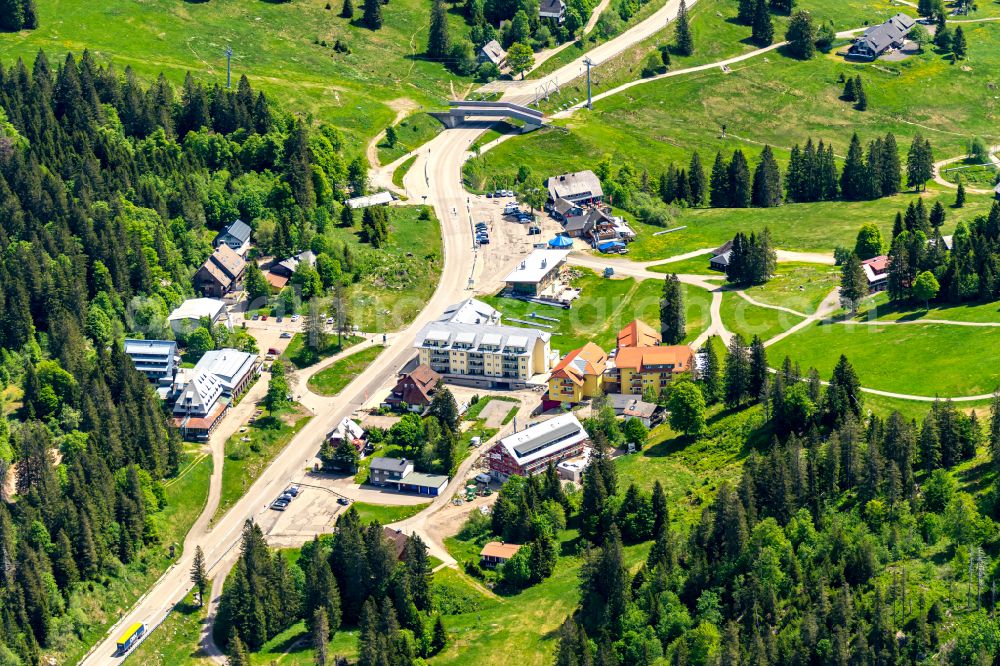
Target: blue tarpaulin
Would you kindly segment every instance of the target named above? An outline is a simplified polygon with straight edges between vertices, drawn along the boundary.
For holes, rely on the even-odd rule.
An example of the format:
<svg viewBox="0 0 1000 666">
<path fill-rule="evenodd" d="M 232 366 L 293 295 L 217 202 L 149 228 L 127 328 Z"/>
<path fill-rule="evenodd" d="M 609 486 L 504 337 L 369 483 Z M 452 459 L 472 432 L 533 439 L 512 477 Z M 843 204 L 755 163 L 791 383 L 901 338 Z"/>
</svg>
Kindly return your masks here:
<svg viewBox="0 0 1000 666">
<path fill-rule="evenodd" d="M 573 245 L 573 240 L 566 236 L 559 235 L 549 241 L 548 244 L 550 247 L 557 248 L 562 248 L 569 247 Z"/>
<path fill-rule="evenodd" d="M 607 241 L 598 245 L 598 249 L 602 252 L 610 252 L 618 250 L 625 248 L 625 243 L 620 241 Z"/>
</svg>

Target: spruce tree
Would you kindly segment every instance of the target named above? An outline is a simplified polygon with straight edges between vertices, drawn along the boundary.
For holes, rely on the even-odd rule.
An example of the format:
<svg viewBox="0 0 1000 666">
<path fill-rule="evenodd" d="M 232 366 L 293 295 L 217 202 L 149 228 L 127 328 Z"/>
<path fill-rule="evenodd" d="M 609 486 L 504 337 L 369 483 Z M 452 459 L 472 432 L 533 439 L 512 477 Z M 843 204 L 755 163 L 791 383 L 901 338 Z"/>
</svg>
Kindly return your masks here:
<svg viewBox="0 0 1000 666">
<path fill-rule="evenodd" d="M 735 208 L 746 208 L 750 206 L 752 192 L 750 171 L 745 157 L 740 149 L 736 149 L 727 169 L 728 193 L 728 207 Z"/>
<path fill-rule="evenodd" d="M 722 380 L 720 362 L 714 343 L 715 336 L 710 336 L 705 343 L 704 348 L 706 357 L 704 366 L 700 373 L 699 378 L 701 388 L 706 404 L 711 405 L 716 403 L 722 397 Z"/>
<path fill-rule="evenodd" d="M 899 193 L 902 169 L 896 141 L 894 136 L 891 132 L 886 134 L 881 144 L 882 152 L 880 171 L 880 184 L 881 196 L 891 196 Z"/>
<path fill-rule="evenodd" d="M 677 345 L 682 343 L 685 336 L 685 308 L 681 284 L 676 274 L 670 274 L 665 277 L 660 303 L 660 326 L 662 342 L 669 345 Z"/>
<path fill-rule="evenodd" d="M 867 94 L 863 87 L 859 84 L 858 88 L 857 101 L 855 105 L 855 108 L 860 111 L 866 111 L 868 108 L 868 99 Z"/>
<path fill-rule="evenodd" d="M 364 9 L 363 22 L 366 27 L 372 30 L 378 30 L 383 26 L 382 5 L 382 0 L 364 0 Z"/>
<path fill-rule="evenodd" d="M 852 201 L 863 200 L 866 196 L 868 189 L 867 167 L 863 158 L 863 153 L 859 137 L 855 132 L 852 137 L 840 180 L 840 189 L 844 198 Z"/>
<path fill-rule="evenodd" d="M 782 200 L 782 191 L 780 170 L 769 145 L 765 145 L 754 173 L 752 193 L 752 204 L 757 207 L 775 207 L 780 205 Z"/>
<path fill-rule="evenodd" d="M 859 258 L 855 253 L 851 254 L 841 268 L 841 283 L 840 298 L 842 307 L 849 310 L 852 316 L 856 313 L 860 303 L 868 294 L 868 282 Z"/>
<path fill-rule="evenodd" d="M 908 151 L 907 164 L 907 186 L 919 191 L 926 188 L 926 182 L 933 177 L 933 158 L 930 144 L 918 133 L 914 138 Z"/>
<path fill-rule="evenodd" d="M 715 158 L 710 178 L 710 206 L 716 208 L 721 208 L 728 207 L 729 201 L 729 188 L 728 167 L 722 153 L 718 152 Z"/>
<path fill-rule="evenodd" d="M 946 212 L 942 203 L 938 199 L 933 206 L 929 216 L 929 222 L 933 230 L 938 230 L 942 227 L 946 220 Z"/>
<path fill-rule="evenodd" d="M 952 41 L 952 52 L 957 60 L 964 59 L 967 54 L 967 44 L 964 32 L 961 26 L 958 26 L 955 31 Z"/>
<path fill-rule="evenodd" d="M 681 0 L 675 23 L 675 46 L 677 53 L 683 56 L 690 56 L 693 52 L 693 39 L 690 27 L 690 23 L 685 0 Z"/>
<path fill-rule="evenodd" d="M 762 340 L 756 334 L 751 343 L 749 353 L 750 358 L 748 386 L 749 396 L 751 400 L 764 400 L 765 398 L 768 386 L 768 365 L 766 351 Z"/>
<path fill-rule="evenodd" d="M 199 601 L 199 605 L 203 607 L 205 603 L 205 594 L 208 582 L 206 563 L 204 553 L 200 545 L 196 547 L 191 572 L 191 580 L 198 592 Z"/>
<path fill-rule="evenodd" d="M 789 50 L 793 56 L 801 60 L 811 59 L 815 54 L 816 30 L 810 13 L 806 11 L 798 11 L 790 19 L 788 28 L 785 34 L 785 38 L 789 43 Z"/>
<path fill-rule="evenodd" d="M 854 77 L 848 77 L 845 82 L 842 98 L 846 101 L 851 102 L 856 102 L 858 95 L 858 80 Z"/>
<path fill-rule="evenodd" d="M 354 14 L 354 6 L 352 0 L 343 0 L 343 3 L 341 11 L 340 16 L 344 18 L 349 19 L 353 18 Z"/>
<path fill-rule="evenodd" d="M 774 26 L 765 0 L 755 0 L 751 39 L 761 47 L 768 46 L 773 42 L 774 32 Z"/>
<path fill-rule="evenodd" d="M 427 52 L 429 58 L 437 60 L 443 60 L 448 57 L 451 47 L 451 42 L 449 33 L 447 13 L 443 0 L 434 0 L 431 10 Z"/>
<path fill-rule="evenodd" d="M 0 0 L 0 30 L 4 31 L 13 32 L 21 30 L 24 26 L 24 12 L 21 0 Z"/>
<path fill-rule="evenodd" d="M 748 348 L 742 337 L 738 334 L 734 334 L 729 345 L 726 358 L 723 383 L 724 387 L 724 402 L 727 408 L 733 409 L 743 404 L 748 399 L 750 376 L 750 361 Z"/>
<path fill-rule="evenodd" d="M 751 26 L 753 23 L 755 7 L 755 0 L 738 0 L 738 13 L 737 18 L 738 22 L 744 25 Z"/>
<path fill-rule="evenodd" d="M 316 666 L 326 666 L 328 662 L 329 623 L 325 608 L 321 606 L 315 609 L 311 618 L 310 625 L 312 629 L 312 642 L 314 650 L 314 659 Z"/>
<path fill-rule="evenodd" d="M 863 395 L 860 382 L 853 367 L 845 356 L 841 355 L 830 379 L 826 394 L 826 413 L 832 424 L 842 424 L 847 418 L 852 417 L 856 420 L 861 416 L 863 408 Z"/>
<path fill-rule="evenodd" d="M 707 193 L 705 173 L 701 163 L 700 157 L 697 151 L 692 154 L 688 170 L 687 177 L 689 192 L 689 197 L 688 202 L 693 207 L 698 207 L 704 205 Z"/>
<path fill-rule="evenodd" d="M 956 192 L 956 196 L 954 206 L 956 208 L 960 208 L 964 207 L 966 199 L 966 194 L 964 184 L 960 177 L 959 179 Z"/>
</svg>

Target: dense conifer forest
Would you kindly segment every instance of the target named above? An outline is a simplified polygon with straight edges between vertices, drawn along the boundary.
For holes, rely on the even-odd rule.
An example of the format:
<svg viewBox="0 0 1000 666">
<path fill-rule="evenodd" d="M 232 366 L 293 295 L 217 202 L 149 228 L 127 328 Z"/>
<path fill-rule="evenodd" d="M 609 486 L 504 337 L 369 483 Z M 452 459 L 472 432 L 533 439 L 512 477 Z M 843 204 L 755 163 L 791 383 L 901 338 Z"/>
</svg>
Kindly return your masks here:
<svg viewBox="0 0 1000 666">
<path fill-rule="evenodd" d="M 33 664 L 72 641 L 80 626 L 93 621 L 77 605 L 149 548 L 165 550 L 152 517 L 164 508 L 163 480 L 178 472 L 183 448 L 153 389 L 125 356 L 119 341 L 126 335 L 165 335 L 167 312 L 192 294 L 190 275 L 208 255 L 216 231 L 237 217 L 253 222 L 261 250 L 281 255 L 307 247 L 334 212 L 333 202 L 350 183 L 337 132 L 313 127 L 277 109 L 243 77 L 233 91 L 187 79 L 178 93 L 162 76 L 150 85 L 95 60 L 89 52 L 53 64 L 41 51 L 31 65 L 20 61 L 0 66 L 0 396 L 0 479 L 6 479 L 0 511 L 0 662 Z M 356 189 L 364 181 L 355 167 Z"/>
</svg>

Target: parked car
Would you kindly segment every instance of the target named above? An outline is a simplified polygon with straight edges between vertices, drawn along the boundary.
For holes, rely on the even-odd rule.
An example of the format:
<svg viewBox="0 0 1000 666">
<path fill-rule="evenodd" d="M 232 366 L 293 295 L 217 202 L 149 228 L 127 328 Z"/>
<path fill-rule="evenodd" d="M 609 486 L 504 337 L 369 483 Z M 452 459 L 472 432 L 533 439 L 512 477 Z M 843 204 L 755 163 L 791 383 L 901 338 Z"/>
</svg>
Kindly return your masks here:
<svg viewBox="0 0 1000 666">
<path fill-rule="evenodd" d="M 261 315 L 261 320 L 263 321 L 267 321 L 268 319 L 268 315 L 264 314 Z"/>
<path fill-rule="evenodd" d="M 540 227 L 536 226 L 531 226 L 528 230 L 528 234 L 531 235 L 537 235 L 541 234 L 541 230 Z"/>
<path fill-rule="evenodd" d="M 285 493 L 292 495 L 293 497 L 297 497 L 301 490 L 298 486 L 291 486 L 286 489 Z"/>
<path fill-rule="evenodd" d="M 484 237 L 478 239 L 480 244 L 485 245 L 490 244 L 490 240 L 488 236 L 482 236 Z"/>
<path fill-rule="evenodd" d="M 283 339 L 291 338 L 292 334 L 286 331 L 281 333 L 279 337 Z"/>
<path fill-rule="evenodd" d="M 490 191 L 492 192 L 487 192 L 486 195 L 487 198 L 494 198 L 494 192 Z"/>
<path fill-rule="evenodd" d="M 613 276 L 614 275 L 614 271 L 613 267 L 606 267 L 604 270 L 604 276 L 605 278 L 609 278 Z"/>
<path fill-rule="evenodd" d="M 328 317 L 326 320 L 326 324 L 330 325 L 334 324 L 334 318 L 332 317 Z"/>
<path fill-rule="evenodd" d="M 270 355 L 275 356 L 279 355 L 278 349 L 274 348 L 269 348 L 267 353 Z"/>
<path fill-rule="evenodd" d="M 259 314 L 255 314 L 251 317 L 253 321 L 257 321 L 260 317 L 260 315 Z"/>
<path fill-rule="evenodd" d="M 287 507 L 290 501 L 281 499 L 277 499 L 270 505 L 270 509 L 278 511 L 284 511 Z"/>
<path fill-rule="evenodd" d="M 337 499 L 337 503 L 343 506 L 347 506 L 351 503 L 349 499 L 344 497 L 341 497 Z"/>
<path fill-rule="evenodd" d="M 274 320 L 278 323 L 279 323 L 283 322 L 283 316 L 279 316 Z"/>
<path fill-rule="evenodd" d="M 485 232 L 488 228 L 486 224 L 484 223 L 478 223 L 474 226 L 477 231 L 481 231 Z"/>
<path fill-rule="evenodd" d="M 291 316 L 291 321 L 294 322 L 298 320 L 300 316 L 300 315 L 296 313 Z"/>
</svg>

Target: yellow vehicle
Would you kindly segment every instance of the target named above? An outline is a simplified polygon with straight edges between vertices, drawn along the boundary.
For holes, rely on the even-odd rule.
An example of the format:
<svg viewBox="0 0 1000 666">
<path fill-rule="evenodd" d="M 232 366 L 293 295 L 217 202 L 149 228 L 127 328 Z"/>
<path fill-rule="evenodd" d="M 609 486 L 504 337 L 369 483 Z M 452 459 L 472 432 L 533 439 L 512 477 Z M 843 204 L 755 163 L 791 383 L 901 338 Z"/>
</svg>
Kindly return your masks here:
<svg viewBox="0 0 1000 666">
<path fill-rule="evenodd" d="M 118 654 L 123 654 L 136 644 L 145 635 L 145 625 L 142 623 L 135 623 L 126 630 L 117 641 Z"/>
</svg>

